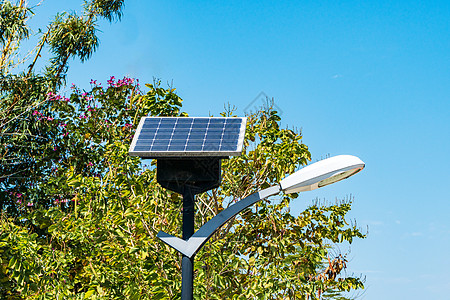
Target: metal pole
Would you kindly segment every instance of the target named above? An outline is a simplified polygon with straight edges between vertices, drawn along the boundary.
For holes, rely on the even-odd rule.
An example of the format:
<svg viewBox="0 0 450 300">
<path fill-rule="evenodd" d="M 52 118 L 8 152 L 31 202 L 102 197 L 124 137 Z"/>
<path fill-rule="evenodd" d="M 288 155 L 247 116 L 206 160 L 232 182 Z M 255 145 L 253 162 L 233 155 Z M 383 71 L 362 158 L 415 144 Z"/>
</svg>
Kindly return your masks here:
<svg viewBox="0 0 450 300">
<path fill-rule="evenodd" d="M 187 241 L 194 233 L 194 195 L 191 190 L 189 186 L 185 186 L 185 190 L 183 194 L 183 230 L 182 236 L 183 240 Z M 193 269 L 194 257 L 190 258 L 184 255 L 183 254 L 182 261 L 182 285 L 181 300 L 193 300 Z"/>
</svg>

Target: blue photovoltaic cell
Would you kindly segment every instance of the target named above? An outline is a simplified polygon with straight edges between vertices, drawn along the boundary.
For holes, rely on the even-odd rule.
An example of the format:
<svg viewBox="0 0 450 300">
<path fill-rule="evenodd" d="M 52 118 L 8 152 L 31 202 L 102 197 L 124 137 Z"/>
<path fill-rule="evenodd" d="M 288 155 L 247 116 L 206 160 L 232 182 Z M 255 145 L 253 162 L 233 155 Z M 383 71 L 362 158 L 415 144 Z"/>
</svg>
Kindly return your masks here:
<svg viewBox="0 0 450 300">
<path fill-rule="evenodd" d="M 238 155 L 242 150 L 243 135 L 245 128 L 246 118 L 205 118 L 161 117 L 145 117 L 141 122 L 132 143 L 129 154 L 146 157 L 179 156 L 196 156 L 200 155 L 205 156 Z"/>
</svg>

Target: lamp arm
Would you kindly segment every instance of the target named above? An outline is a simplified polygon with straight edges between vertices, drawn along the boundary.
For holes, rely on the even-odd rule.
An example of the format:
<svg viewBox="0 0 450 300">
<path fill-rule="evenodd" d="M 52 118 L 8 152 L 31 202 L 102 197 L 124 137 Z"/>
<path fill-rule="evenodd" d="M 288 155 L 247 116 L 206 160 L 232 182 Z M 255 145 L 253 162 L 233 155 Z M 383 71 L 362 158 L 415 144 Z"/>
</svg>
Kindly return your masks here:
<svg viewBox="0 0 450 300">
<path fill-rule="evenodd" d="M 161 240 L 178 251 L 190 258 L 194 256 L 216 231 L 233 217 L 246 208 L 265 198 L 278 194 L 281 190 L 280 186 L 276 185 L 252 194 L 230 206 L 226 209 L 222 211 L 206 223 L 186 241 L 161 231 L 157 235 Z"/>
</svg>

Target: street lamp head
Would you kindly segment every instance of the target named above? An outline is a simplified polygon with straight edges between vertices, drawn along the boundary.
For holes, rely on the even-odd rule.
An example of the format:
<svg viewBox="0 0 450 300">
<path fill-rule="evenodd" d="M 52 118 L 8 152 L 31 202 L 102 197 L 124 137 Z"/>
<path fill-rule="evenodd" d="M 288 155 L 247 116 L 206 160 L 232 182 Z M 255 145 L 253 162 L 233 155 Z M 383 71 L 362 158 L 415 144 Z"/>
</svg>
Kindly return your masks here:
<svg viewBox="0 0 450 300">
<path fill-rule="evenodd" d="M 336 182 L 347 178 L 357 173 L 363 169 L 365 165 L 363 161 L 357 157 L 349 155 L 340 155 L 325 159 L 307 166 L 283 179 L 280 183 L 281 189 L 284 193 L 294 193 L 313 190 Z"/>
</svg>

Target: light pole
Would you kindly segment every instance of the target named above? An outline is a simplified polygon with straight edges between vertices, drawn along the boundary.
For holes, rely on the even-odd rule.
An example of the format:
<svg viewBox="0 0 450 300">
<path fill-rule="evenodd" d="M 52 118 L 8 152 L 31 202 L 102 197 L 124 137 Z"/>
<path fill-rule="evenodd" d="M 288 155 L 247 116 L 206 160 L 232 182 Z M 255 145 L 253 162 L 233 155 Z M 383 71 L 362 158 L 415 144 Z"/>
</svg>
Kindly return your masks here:
<svg viewBox="0 0 450 300">
<path fill-rule="evenodd" d="M 255 193 L 239 201 L 222 211 L 206 223 L 187 240 L 181 239 L 161 231 L 156 236 L 179 252 L 185 257 L 193 262 L 194 256 L 214 233 L 223 225 L 233 217 L 243 210 L 259 201 L 282 192 L 287 194 L 313 190 L 339 181 L 347 178 L 361 171 L 365 166 L 364 162 L 357 157 L 349 155 L 339 155 L 315 163 L 305 167 L 291 175 L 283 179 L 279 184 Z M 188 278 L 183 277 L 191 286 L 194 281 L 191 272 Z M 192 295 L 186 295 L 182 294 L 182 299 L 192 299 Z"/>
</svg>

